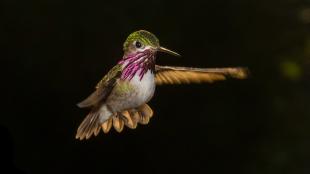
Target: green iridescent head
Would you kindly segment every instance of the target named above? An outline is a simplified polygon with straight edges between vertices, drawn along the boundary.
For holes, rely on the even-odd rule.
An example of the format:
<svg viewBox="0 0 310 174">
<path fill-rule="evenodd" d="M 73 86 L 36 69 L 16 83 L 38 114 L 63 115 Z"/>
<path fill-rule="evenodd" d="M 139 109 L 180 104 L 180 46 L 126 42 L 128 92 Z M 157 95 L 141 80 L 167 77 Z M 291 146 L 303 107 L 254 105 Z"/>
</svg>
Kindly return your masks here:
<svg viewBox="0 0 310 174">
<path fill-rule="evenodd" d="M 139 30 L 134 32 L 129 35 L 124 43 L 123 48 L 125 54 L 130 53 L 134 53 L 138 51 L 143 51 L 147 49 L 150 49 L 155 52 L 158 51 L 165 52 L 176 56 L 180 56 L 179 54 L 170 50 L 160 46 L 158 38 L 153 34 L 147 31 L 143 30 Z"/>
</svg>

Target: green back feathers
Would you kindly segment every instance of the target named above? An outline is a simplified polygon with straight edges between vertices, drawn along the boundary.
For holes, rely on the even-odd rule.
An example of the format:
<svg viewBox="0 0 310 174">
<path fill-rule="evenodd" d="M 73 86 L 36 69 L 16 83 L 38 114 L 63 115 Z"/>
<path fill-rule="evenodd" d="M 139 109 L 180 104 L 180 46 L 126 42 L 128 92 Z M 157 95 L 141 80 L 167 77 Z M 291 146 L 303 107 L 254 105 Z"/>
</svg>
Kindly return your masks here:
<svg viewBox="0 0 310 174">
<path fill-rule="evenodd" d="M 104 101 L 110 94 L 110 93 L 115 85 L 117 80 L 121 74 L 122 69 L 122 65 L 118 64 L 112 68 L 103 78 L 96 86 L 96 90 L 89 96 L 84 100 L 82 102 L 78 103 L 78 106 L 82 108 L 87 107 L 89 107 L 97 105 Z"/>
<path fill-rule="evenodd" d="M 104 87 L 112 80 L 110 79 L 114 79 L 118 77 L 116 76 L 120 76 L 122 70 L 122 66 L 119 64 L 115 65 L 103 78 L 103 79 L 100 80 L 98 84 L 97 82 L 96 89 Z"/>
<path fill-rule="evenodd" d="M 153 34 L 147 31 L 143 30 L 139 30 L 132 33 L 128 36 L 123 46 L 123 50 L 126 51 L 128 50 L 130 46 L 134 41 L 138 41 L 145 45 L 145 46 L 149 46 L 158 47 L 159 45 L 159 41 L 157 37 Z"/>
</svg>

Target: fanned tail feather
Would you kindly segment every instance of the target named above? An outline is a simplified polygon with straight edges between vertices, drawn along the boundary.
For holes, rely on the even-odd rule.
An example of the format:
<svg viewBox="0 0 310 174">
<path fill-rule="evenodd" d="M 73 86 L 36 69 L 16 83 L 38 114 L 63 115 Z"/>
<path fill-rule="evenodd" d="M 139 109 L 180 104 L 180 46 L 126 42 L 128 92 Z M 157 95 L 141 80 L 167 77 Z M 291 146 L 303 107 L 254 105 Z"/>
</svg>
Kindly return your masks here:
<svg viewBox="0 0 310 174">
<path fill-rule="evenodd" d="M 146 104 L 145 104 L 135 109 L 126 110 L 120 113 L 118 113 L 114 115 L 102 124 L 102 128 L 104 133 L 108 133 L 112 127 L 112 125 L 117 132 L 123 132 L 121 131 L 125 128 L 123 127 L 126 126 L 131 129 L 135 129 L 137 127 L 138 123 L 145 125 L 149 123 L 150 118 L 153 116 L 153 112 L 151 108 Z"/>
<path fill-rule="evenodd" d="M 138 112 L 140 116 L 140 118 L 139 123 L 144 125 L 148 124 L 150 119 L 153 115 L 153 112 L 151 108 L 146 104 L 138 108 Z"/>
<path fill-rule="evenodd" d="M 77 131 L 76 138 L 81 140 L 85 139 L 89 139 L 92 135 L 97 136 L 102 128 L 104 133 L 108 133 L 112 127 L 118 132 L 122 132 L 125 126 L 131 129 L 135 129 L 139 123 L 143 125 L 148 124 L 150 119 L 153 115 L 152 109 L 146 104 L 145 104 L 137 108 L 128 110 L 117 113 L 112 113 L 108 111 L 106 106 L 99 108 L 94 107 L 86 117 L 80 125 Z"/>
</svg>

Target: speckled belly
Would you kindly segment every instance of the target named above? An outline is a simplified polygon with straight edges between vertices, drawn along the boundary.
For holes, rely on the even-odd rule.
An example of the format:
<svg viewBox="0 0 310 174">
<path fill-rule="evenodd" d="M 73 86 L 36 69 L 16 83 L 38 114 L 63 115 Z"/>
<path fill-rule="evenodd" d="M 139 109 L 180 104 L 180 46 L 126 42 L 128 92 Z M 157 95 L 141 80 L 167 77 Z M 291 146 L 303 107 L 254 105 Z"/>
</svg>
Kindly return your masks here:
<svg viewBox="0 0 310 174">
<path fill-rule="evenodd" d="M 106 102 L 113 111 L 114 112 L 119 112 L 124 110 L 138 107 L 145 103 L 147 103 L 153 96 L 155 89 L 155 82 L 154 75 L 150 72 L 152 71 L 148 71 L 143 77 L 140 82 L 140 77 L 137 75 L 133 77 L 130 81 L 126 80 L 125 81 L 119 80 L 113 90 Z"/>
</svg>

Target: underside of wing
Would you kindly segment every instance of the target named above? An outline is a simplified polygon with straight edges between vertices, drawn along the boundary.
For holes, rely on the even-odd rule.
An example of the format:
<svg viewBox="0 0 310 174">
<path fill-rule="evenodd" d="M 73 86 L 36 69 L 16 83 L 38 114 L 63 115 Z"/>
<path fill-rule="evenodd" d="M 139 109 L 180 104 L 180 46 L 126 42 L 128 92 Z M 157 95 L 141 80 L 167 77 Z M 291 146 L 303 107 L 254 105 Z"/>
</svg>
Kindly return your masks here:
<svg viewBox="0 0 310 174">
<path fill-rule="evenodd" d="M 242 79 L 246 78 L 248 75 L 248 69 L 246 68 L 241 67 L 223 68 L 196 68 L 184 67 L 162 66 L 156 65 L 155 69 L 156 73 L 156 84 L 158 85 L 169 84 L 173 84 L 196 83 L 200 83 L 204 82 L 211 83 L 215 81 L 225 80 L 228 77 Z"/>
<path fill-rule="evenodd" d="M 120 65 L 116 65 L 109 71 L 107 75 L 105 75 L 101 81 L 96 85 L 96 90 L 89 96 L 84 100 L 81 102 L 77 104 L 80 108 L 89 107 L 93 106 L 102 101 L 105 100 L 110 93 L 114 86 L 117 80 L 121 73 L 121 67 Z"/>
</svg>

